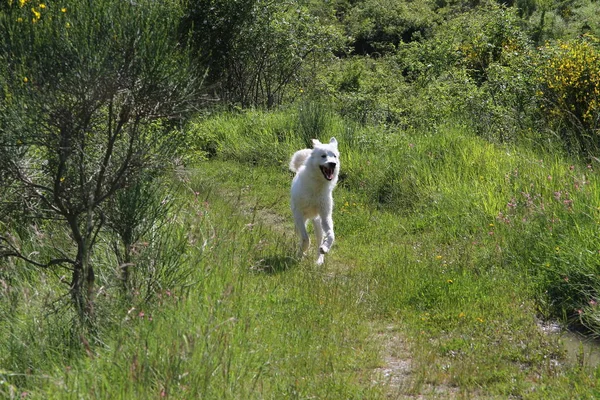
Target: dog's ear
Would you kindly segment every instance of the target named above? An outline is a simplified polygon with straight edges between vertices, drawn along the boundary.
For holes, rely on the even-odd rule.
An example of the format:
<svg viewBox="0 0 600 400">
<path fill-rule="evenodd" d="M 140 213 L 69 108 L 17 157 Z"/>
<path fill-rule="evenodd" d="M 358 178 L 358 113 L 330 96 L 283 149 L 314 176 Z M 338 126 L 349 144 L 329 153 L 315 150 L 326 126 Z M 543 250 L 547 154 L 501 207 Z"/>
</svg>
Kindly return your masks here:
<svg viewBox="0 0 600 400">
<path fill-rule="evenodd" d="M 331 138 L 329 143 L 336 146 L 337 148 L 338 143 L 335 137 L 331 137 Z"/>
<path fill-rule="evenodd" d="M 313 147 L 314 147 L 321 144 L 321 142 L 317 139 L 312 139 L 312 141 Z"/>
</svg>

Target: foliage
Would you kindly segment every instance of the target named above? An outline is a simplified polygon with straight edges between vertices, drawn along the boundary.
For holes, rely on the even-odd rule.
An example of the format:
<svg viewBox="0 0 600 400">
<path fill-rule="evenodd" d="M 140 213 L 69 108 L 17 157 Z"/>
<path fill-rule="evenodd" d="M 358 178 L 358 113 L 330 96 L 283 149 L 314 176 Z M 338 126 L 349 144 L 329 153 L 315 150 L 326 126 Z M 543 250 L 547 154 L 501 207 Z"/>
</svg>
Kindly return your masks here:
<svg viewBox="0 0 600 400">
<path fill-rule="evenodd" d="M 440 18 L 433 10 L 435 7 L 434 2 L 425 0 L 407 2 L 395 0 L 368 0 L 359 2 L 344 14 L 343 21 L 349 36 L 353 38 L 352 44 L 354 53 L 360 55 L 372 55 L 392 53 L 401 42 L 406 43 L 426 36 Z"/>
<path fill-rule="evenodd" d="M 557 337 L 540 329 L 546 319 L 596 336 L 600 330 L 598 259 L 599 182 L 596 176 L 597 95 L 598 3 L 585 1 L 387 0 L 284 1 L 242 0 L 49 2 L 0 0 L 0 253 L 0 344 L 0 398 L 118 397 L 137 398 L 382 398 L 389 397 L 598 398 L 599 367 L 588 368 L 580 351 L 576 365 L 567 360 Z M 336 247 L 323 270 L 292 256 L 295 241 L 289 213 L 289 156 L 315 137 L 324 141 L 333 135 L 339 140 L 343 167 L 335 194 Z M 218 104 L 179 126 L 200 98 Z M 83 313 L 97 321 L 92 328 L 71 323 Z M 79 297 L 75 269 L 92 279 L 82 283 Z M 194 68 L 204 72 L 202 97 Z"/>
<path fill-rule="evenodd" d="M 594 154 L 599 147 L 598 134 L 600 119 L 600 103 L 598 99 L 600 95 L 600 51 L 598 47 L 598 40 L 592 36 L 588 36 L 580 40 L 564 42 L 559 42 L 554 46 L 546 46 L 543 50 L 541 64 L 539 70 L 539 81 L 541 86 L 538 95 L 541 99 L 543 108 L 546 112 L 549 124 L 562 139 L 565 145 L 569 150 L 577 153 Z"/>
<path fill-rule="evenodd" d="M 310 79 L 310 74 L 304 74 L 303 69 L 320 63 L 344 44 L 336 27 L 327 22 L 326 18 L 313 15 L 308 8 L 295 2 L 247 1 L 235 2 L 210 0 L 189 3 L 184 24 L 192 27 L 192 42 L 196 48 L 201 62 L 209 67 L 211 80 L 208 84 L 219 98 L 226 103 L 244 107 L 257 106 L 271 108 L 295 97 L 306 84 L 305 79 Z"/>
<path fill-rule="evenodd" d="M 94 283 L 99 266 L 94 264 L 93 251 L 110 210 L 105 202 L 134 180 L 144 169 L 156 167 L 170 130 L 151 126 L 153 120 L 181 118 L 189 109 L 194 80 L 185 52 L 176 46 L 172 28 L 179 18 L 177 2 L 127 2 L 107 0 L 100 2 L 70 2 L 41 4 L 30 7 L 26 1 L 10 3 L 0 17 L 1 30 L 6 33 L 0 40 L 0 58 L 5 66 L 2 76 L 3 90 L 0 108 L 2 140 L 1 162 L 4 184 L 11 185 L 11 191 L 25 200 L 24 214 L 34 221 L 52 220 L 66 228 L 74 245 L 56 249 L 48 259 L 35 259 L 21 250 L 11 226 L 4 226 L 8 233 L 2 235 L 2 256 L 17 257 L 38 267 L 67 266 L 72 272 L 70 291 L 73 302 L 83 320 L 93 316 Z"/>
</svg>

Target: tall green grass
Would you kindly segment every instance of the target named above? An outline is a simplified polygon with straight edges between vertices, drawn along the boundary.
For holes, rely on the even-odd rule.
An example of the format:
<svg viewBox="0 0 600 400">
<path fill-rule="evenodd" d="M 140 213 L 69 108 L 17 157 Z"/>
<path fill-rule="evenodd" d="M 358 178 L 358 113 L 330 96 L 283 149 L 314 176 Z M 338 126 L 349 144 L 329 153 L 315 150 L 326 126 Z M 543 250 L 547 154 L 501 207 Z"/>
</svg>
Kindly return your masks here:
<svg viewBox="0 0 600 400">
<path fill-rule="evenodd" d="M 452 386 L 493 388 L 497 394 L 522 396 L 540 386 L 530 383 L 538 375 L 553 379 L 563 374 L 559 362 L 563 353 L 555 338 L 541 332 L 539 325 L 542 320 L 555 320 L 574 328 L 584 327 L 593 335 L 598 289 L 596 278 L 597 264 L 596 213 L 598 182 L 593 172 L 594 167 L 575 159 L 517 144 L 501 145 L 488 143 L 460 127 L 446 126 L 435 132 L 416 132 L 355 125 L 331 115 L 326 136 L 336 136 L 340 142 L 342 171 L 339 188 L 336 193 L 336 260 L 340 269 L 351 275 L 364 273 L 370 307 L 374 315 L 406 324 L 414 340 L 421 379 L 416 379 L 414 391 L 422 390 L 430 380 Z M 290 147 L 293 143 L 271 142 L 270 154 L 291 153 L 298 148 Z M 268 156 L 257 164 L 285 170 L 286 160 L 278 164 Z M 277 130 L 268 116 L 261 134 Z M 224 147 L 241 139 L 229 133 L 224 139 Z M 285 125 L 293 128 L 294 115 L 290 114 Z M 254 115 L 238 118 L 243 126 Z M 222 160 L 233 160 L 225 151 Z M 264 150 L 256 148 L 255 159 Z M 523 365 L 528 365 L 529 373 L 523 373 Z M 232 133 L 223 124 L 220 129 Z"/>
<path fill-rule="evenodd" d="M 598 209 L 600 192 L 594 166 L 553 153 L 544 152 L 518 145 L 497 145 L 478 139 L 463 129 L 447 126 L 439 132 L 410 132 L 374 127 L 362 127 L 330 114 L 325 125 L 329 129 L 319 137 L 338 136 L 342 158 L 340 186 L 352 193 L 351 200 L 338 202 L 339 211 L 343 216 L 357 203 L 406 219 L 403 233 L 433 235 L 435 240 L 444 243 L 467 237 L 480 244 L 470 251 L 472 255 L 493 253 L 502 267 L 531 280 L 530 284 L 537 289 L 535 296 L 544 316 L 575 324 L 582 323 L 592 329 L 594 318 L 586 319 L 585 314 L 593 311 L 600 287 L 594 278 L 597 265 L 598 246 L 595 233 L 600 216 Z M 306 118 L 302 110 L 298 113 L 267 114 L 251 113 L 236 117 L 220 116 L 194 126 L 193 131 L 200 138 L 212 135 L 218 137 L 222 151 L 216 155 L 221 159 L 286 168 L 288 155 L 304 145 L 298 135 L 294 135 L 295 120 Z M 286 140 L 281 140 L 281 132 L 285 132 Z"/>
</svg>

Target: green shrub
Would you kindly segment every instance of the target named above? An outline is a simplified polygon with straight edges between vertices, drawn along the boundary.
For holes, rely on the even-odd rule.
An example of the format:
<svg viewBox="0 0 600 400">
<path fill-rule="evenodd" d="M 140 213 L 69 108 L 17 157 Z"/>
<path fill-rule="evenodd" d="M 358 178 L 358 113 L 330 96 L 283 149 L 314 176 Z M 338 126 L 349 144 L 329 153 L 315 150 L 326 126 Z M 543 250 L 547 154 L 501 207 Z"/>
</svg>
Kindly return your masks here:
<svg viewBox="0 0 600 400">
<path fill-rule="evenodd" d="M 221 100 L 229 105 L 272 108 L 292 100 L 312 82 L 312 73 L 306 73 L 325 60 L 329 60 L 333 52 L 344 46 L 341 32 L 326 15 L 316 15 L 307 7 L 290 1 L 276 2 L 261 0 L 246 0 L 239 2 L 212 0 L 187 2 L 183 25 L 191 29 L 190 41 L 196 49 L 199 63 L 208 69 L 208 84 Z"/>
<path fill-rule="evenodd" d="M 398 45 L 403 42 L 409 42 L 427 35 L 432 27 L 442 18 L 434 12 L 435 5 L 432 1 L 422 0 L 408 2 L 395 0 L 375 1 L 367 0 L 359 2 L 345 13 L 343 22 L 349 34 L 353 39 L 354 53 L 361 55 L 380 55 L 394 52 Z"/>
<path fill-rule="evenodd" d="M 0 80 L 3 90 L 0 95 L 0 169 L 4 171 L 2 185 L 9 184 L 12 191 L 23 199 L 23 213 L 41 229 L 46 226 L 38 222 L 52 220 L 70 233 L 51 256 L 29 257 L 19 246 L 15 226 L 4 226 L 8 233 L 0 235 L 0 256 L 18 258 L 40 268 L 67 266 L 72 274 L 69 289 L 74 305 L 84 321 L 94 315 L 95 281 L 102 263 L 96 261 L 94 249 L 111 208 L 106 206 L 107 200 L 129 184 L 144 170 L 159 170 L 161 162 L 168 163 L 167 157 L 161 158 L 165 145 L 173 139 L 168 124 L 155 124 L 160 119 L 178 120 L 191 110 L 197 82 L 186 48 L 177 45 L 175 32 L 181 16 L 181 5 L 176 1 L 146 1 L 132 2 L 116 0 L 85 2 L 66 0 L 61 3 L 33 3 L 23 1 L 4 3 L 0 15 Z"/>
</svg>

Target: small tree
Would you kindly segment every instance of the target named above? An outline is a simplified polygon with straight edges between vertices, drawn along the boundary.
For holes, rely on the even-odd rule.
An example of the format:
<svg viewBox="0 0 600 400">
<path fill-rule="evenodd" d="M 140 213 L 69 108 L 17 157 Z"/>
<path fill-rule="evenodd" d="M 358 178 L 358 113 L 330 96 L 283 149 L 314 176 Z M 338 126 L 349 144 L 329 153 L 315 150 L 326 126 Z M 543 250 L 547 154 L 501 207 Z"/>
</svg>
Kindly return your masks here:
<svg viewBox="0 0 600 400">
<path fill-rule="evenodd" d="M 51 219 L 54 223 L 65 224 L 74 248 L 56 252 L 59 256 L 40 259 L 24 254 L 8 223 L 0 239 L 0 256 L 20 258 L 39 268 L 66 264 L 71 271 L 70 293 L 73 303 L 83 321 L 92 316 L 95 273 L 92 257 L 94 245 L 111 210 L 105 203 L 147 169 L 165 141 L 165 129 L 148 129 L 153 120 L 181 118 L 189 109 L 195 85 L 185 49 L 177 45 L 174 33 L 181 16 L 179 1 L 66 0 L 59 3 L 39 4 L 21 0 L 4 3 L 0 17 L 0 80 L 3 89 L 0 95 L 0 186 L 10 187 L 10 194 L 24 199 L 20 210 L 34 220 Z"/>
</svg>

